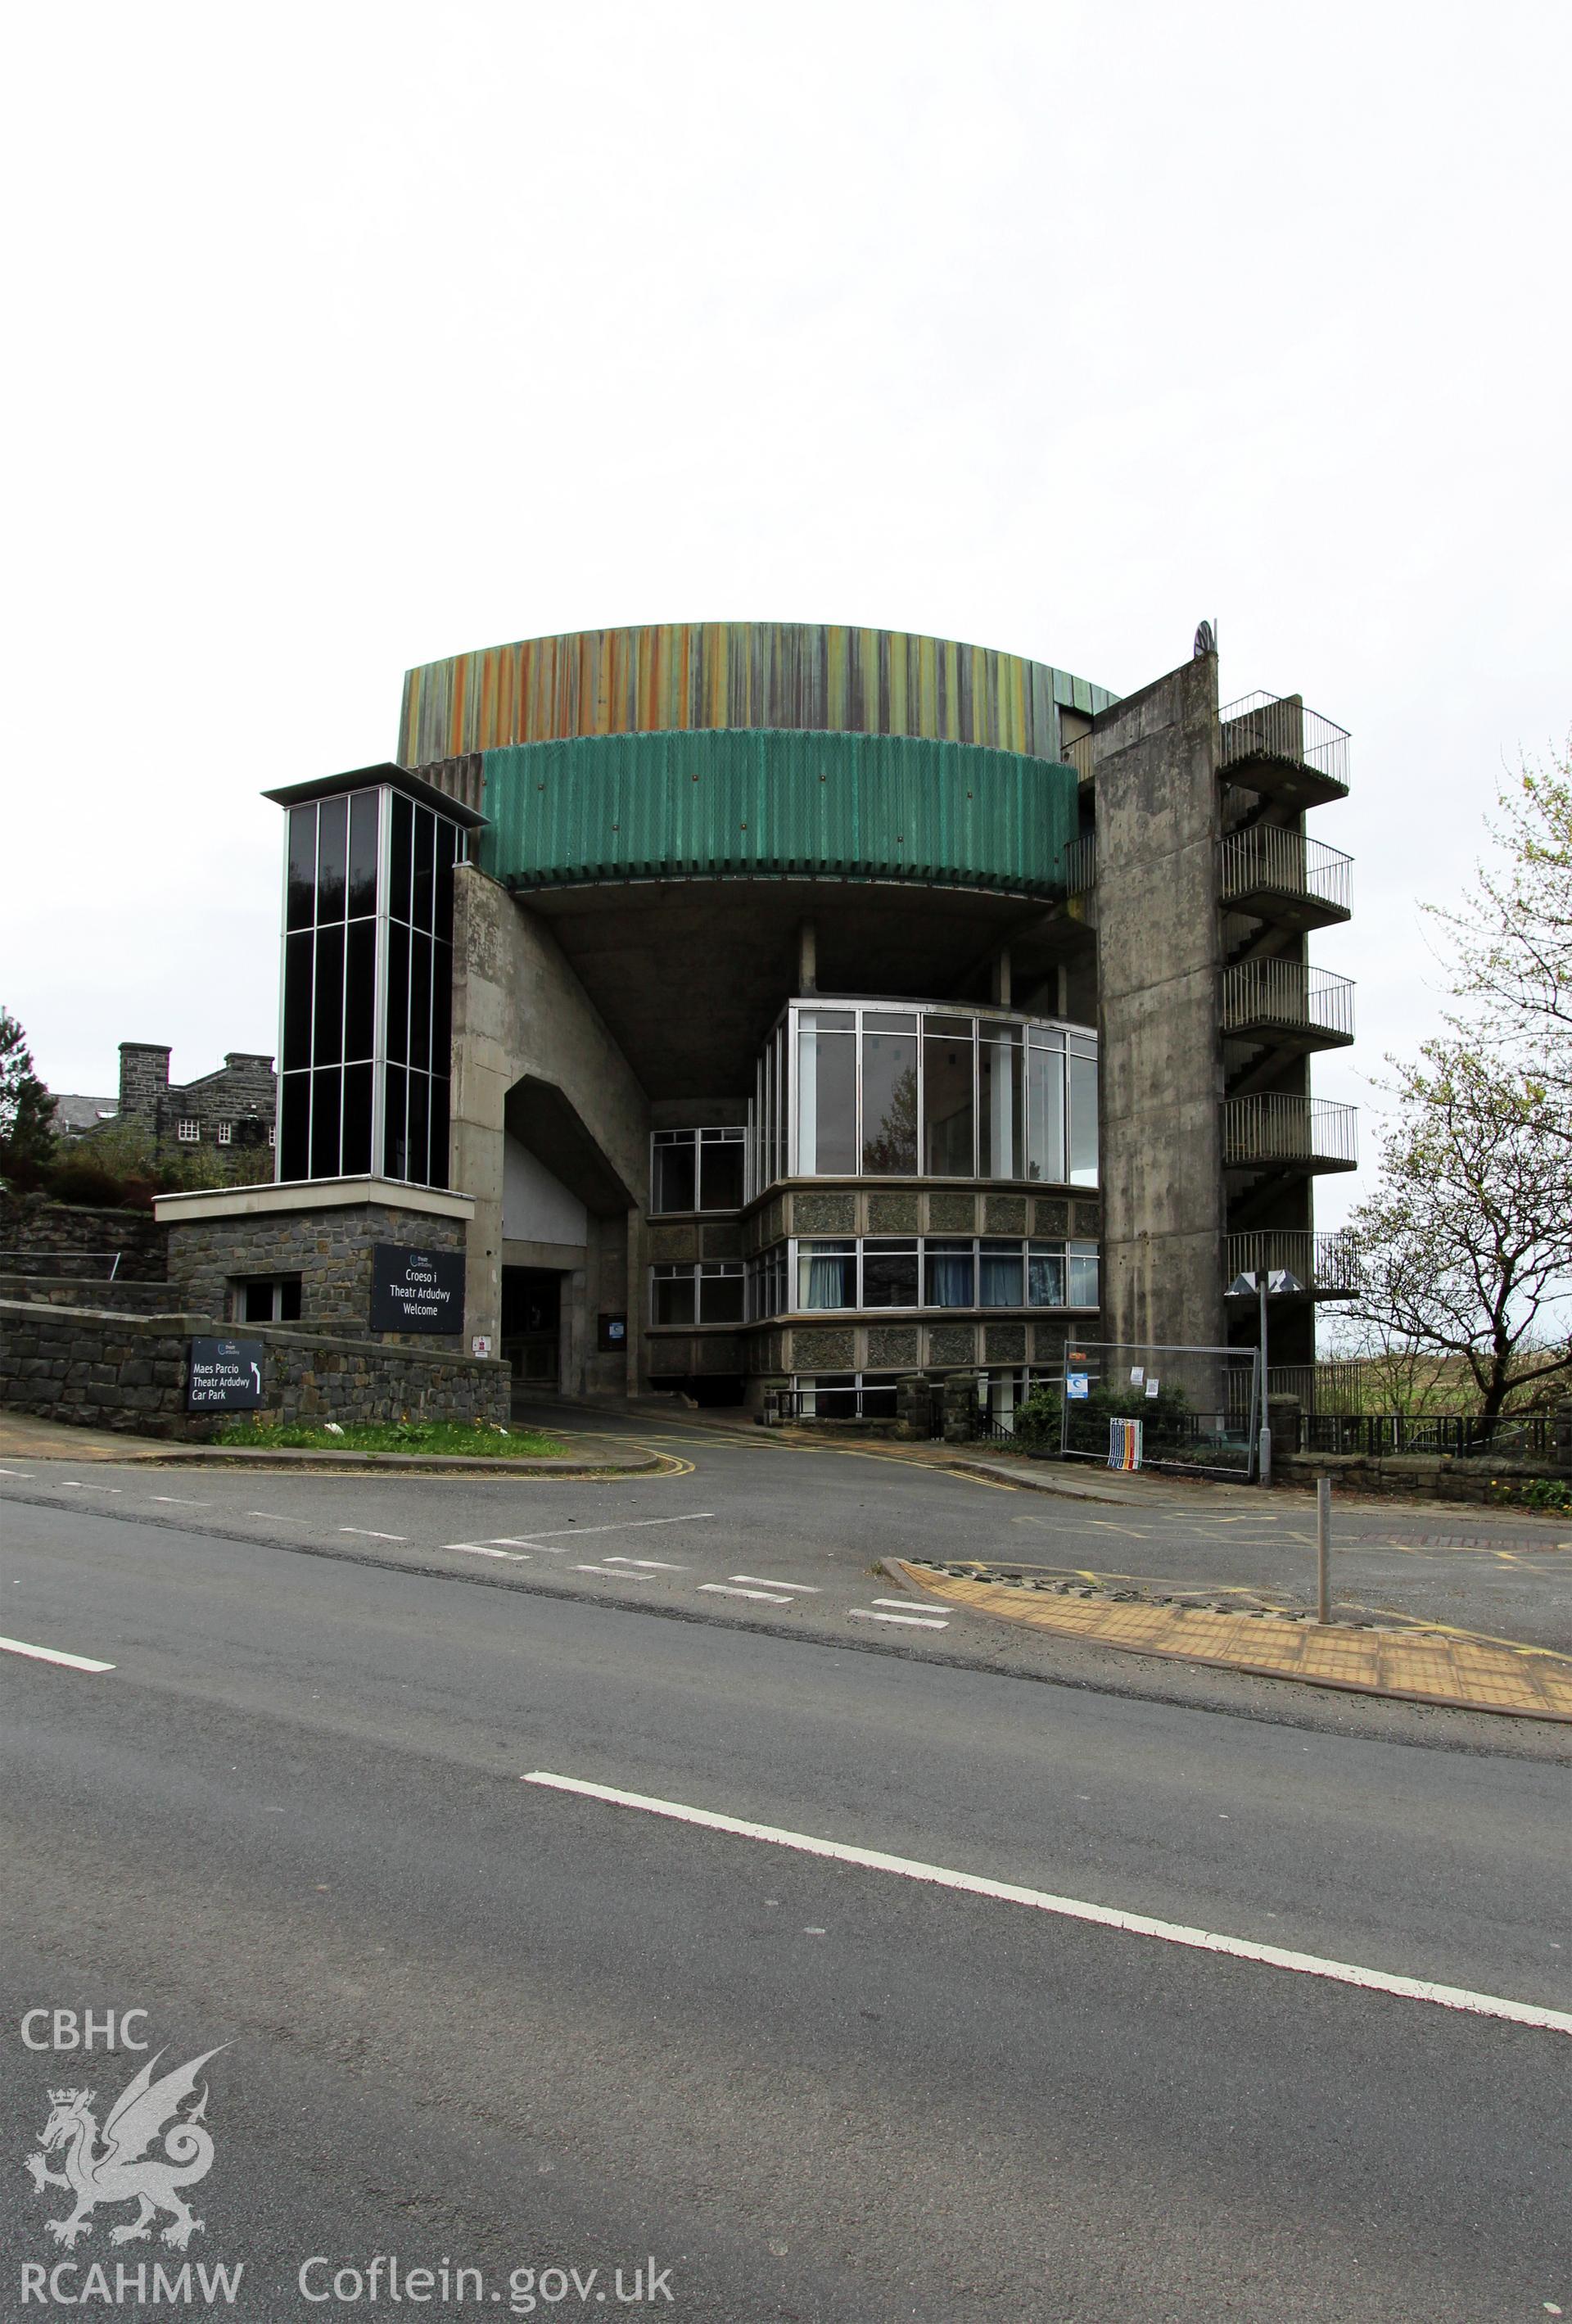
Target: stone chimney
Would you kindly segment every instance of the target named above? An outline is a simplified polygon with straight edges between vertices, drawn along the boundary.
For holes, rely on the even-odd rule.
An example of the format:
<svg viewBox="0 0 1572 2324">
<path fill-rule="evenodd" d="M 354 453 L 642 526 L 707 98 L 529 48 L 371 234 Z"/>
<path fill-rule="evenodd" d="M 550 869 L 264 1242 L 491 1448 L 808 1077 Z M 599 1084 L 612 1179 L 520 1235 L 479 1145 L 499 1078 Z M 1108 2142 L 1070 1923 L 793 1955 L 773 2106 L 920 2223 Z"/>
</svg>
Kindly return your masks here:
<svg viewBox="0 0 1572 2324">
<path fill-rule="evenodd" d="M 161 1106 L 169 1090 L 170 1047 L 125 1042 L 119 1046 L 119 1112 L 122 1121 L 140 1123 L 156 1137 L 159 1130 Z"/>
</svg>

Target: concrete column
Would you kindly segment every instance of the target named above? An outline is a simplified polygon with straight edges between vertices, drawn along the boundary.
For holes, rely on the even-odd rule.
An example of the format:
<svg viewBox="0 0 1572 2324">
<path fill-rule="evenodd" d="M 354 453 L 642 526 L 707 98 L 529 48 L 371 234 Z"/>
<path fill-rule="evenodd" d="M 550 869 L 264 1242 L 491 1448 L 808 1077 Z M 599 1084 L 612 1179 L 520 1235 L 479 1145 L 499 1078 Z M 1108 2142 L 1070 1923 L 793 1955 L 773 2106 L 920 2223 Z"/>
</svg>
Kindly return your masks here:
<svg viewBox="0 0 1572 2324">
<path fill-rule="evenodd" d="M 640 1394 L 646 1325 L 647 1290 L 642 1215 L 636 1208 L 626 1213 L 627 1283 L 627 1310 L 628 1321 L 626 1394 L 631 1397 Z"/>
<path fill-rule="evenodd" d="M 1225 1208 L 1221 1160 L 1220 922 L 1218 906 L 1219 788 L 1217 770 L 1217 662 L 1209 653 L 1101 713 L 1092 726 L 1098 852 L 1104 1337 L 1130 1343 L 1219 1344 L 1225 1338 L 1221 1265 Z"/>
<path fill-rule="evenodd" d="M 995 956 L 990 965 L 990 997 L 994 1005 L 1006 1009 L 1012 1007 L 1012 971 L 1009 946 L 1002 946 Z"/>
<path fill-rule="evenodd" d="M 817 991 L 816 923 L 810 918 L 800 923 L 798 933 L 798 997 L 815 995 Z"/>
</svg>

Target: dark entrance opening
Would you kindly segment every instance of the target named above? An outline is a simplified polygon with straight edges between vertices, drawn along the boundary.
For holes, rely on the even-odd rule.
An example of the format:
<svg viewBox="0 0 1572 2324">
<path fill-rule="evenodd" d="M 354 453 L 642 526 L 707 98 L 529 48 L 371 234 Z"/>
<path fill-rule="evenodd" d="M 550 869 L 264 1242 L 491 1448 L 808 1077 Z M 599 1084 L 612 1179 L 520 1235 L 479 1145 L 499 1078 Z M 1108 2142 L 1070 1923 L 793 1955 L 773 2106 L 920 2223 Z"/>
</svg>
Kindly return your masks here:
<svg viewBox="0 0 1572 2324">
<path fill-rule="evenodd" d="M 504 1266 L 501 1270 L 501 1353 L 512 1366 L 516 1386 L 556 1391 L 560 1386 L 562 1276 L 559 1272 Z"/>
</svg>

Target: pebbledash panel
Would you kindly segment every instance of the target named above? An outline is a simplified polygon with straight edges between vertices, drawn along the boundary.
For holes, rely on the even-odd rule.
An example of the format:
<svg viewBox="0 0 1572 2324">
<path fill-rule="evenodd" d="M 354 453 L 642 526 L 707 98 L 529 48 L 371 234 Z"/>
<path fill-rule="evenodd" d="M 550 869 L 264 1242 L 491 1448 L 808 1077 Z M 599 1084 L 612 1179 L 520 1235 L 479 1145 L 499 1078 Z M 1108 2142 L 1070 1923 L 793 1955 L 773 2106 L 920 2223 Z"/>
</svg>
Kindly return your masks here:
<svg viewBox="0 0 1572 2324">
<path fill-rule="evenodd" d="M 418 1185 L 447 1186 L 454 869 L 465 856 L 465 833 L 456 821 L 387 785 L 370 785 L 290 807 L 288 819 L 281 979 L 279 1176 L 285 1181 L 373 1174 Z"/>
</svg>

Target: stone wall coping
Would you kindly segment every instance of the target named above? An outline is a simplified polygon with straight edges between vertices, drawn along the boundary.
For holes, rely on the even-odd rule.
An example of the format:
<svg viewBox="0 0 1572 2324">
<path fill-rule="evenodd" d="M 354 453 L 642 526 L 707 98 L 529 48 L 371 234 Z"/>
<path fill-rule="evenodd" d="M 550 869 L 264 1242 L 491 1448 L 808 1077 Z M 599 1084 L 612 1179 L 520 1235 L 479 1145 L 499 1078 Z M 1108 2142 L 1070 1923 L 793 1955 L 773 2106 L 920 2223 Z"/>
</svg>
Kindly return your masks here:
<svg viewBox="0 0 1572 2324">
<path fill-rule="evenodd" d="M 161 1223 L 178 1225 L 216 1220 L 374 1205 L 437 1218 L 470 1221 L 475 1213 L 475 1199 L 462 1193 L 419 1187 L 375 1176 L 257 1184 L 161 1195 L 155 1199 L 155 1216 Z"/>
<path fill-rule="evenodd" d="M 42 1302 L 0 1300 L 0 1321 L 46 1321 L 67 1328 L 86 1322 L 109 1323 L 133 1333 L 255 1339 L 269 1346 L 324 1351 L 433 1364 L 456 1365 L 485 1374 L 508 1370 L 505 1359 L 474 1357 L 454 1346 L 429 1348 L 391 1338 L 347 1337 L 277 1325 L 225 1323 L 204 1315 L 182 1313 L 152 1315 Z"/>
</svg>

